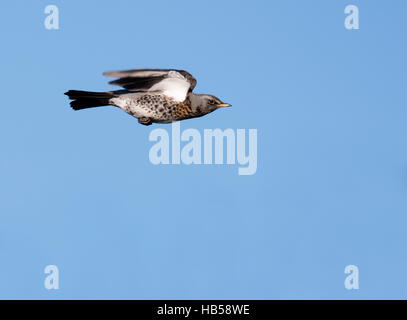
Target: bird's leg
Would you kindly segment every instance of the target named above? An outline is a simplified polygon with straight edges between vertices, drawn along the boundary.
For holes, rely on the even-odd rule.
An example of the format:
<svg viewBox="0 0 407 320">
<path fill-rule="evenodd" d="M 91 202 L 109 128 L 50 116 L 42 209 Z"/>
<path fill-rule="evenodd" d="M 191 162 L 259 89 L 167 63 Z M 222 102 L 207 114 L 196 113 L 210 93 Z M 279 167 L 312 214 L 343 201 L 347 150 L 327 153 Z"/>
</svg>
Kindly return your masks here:
<svg viewBox="0 0 407 320">
<path fill-rule="evenodd" d="M 139 123 L 147 126 L 152 124 L 152 120 L 150 118 L 146 117 L 140 117 L 139 119 L 138 117 L 138 121 Z"/>
</svg>

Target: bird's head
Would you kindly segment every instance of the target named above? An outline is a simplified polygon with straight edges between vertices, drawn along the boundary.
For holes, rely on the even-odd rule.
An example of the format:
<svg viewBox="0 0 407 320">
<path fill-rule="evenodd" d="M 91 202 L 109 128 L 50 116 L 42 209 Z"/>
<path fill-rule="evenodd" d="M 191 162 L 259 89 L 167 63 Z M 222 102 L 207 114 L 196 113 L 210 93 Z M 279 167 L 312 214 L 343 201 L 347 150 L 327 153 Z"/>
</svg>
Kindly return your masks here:
<svg viewBox="0 0 407 320">
<path fill-rule="evenodd" d="M 204 115 L 214 111 L 215 110 L 224 107 L 230 107 L 231 105 L 227 103 L 223 102 L 218 98 L 212 95 L 206 94 L 194 94 L 191 98 L 191 106 L 194 113 Z"/>
</svg>

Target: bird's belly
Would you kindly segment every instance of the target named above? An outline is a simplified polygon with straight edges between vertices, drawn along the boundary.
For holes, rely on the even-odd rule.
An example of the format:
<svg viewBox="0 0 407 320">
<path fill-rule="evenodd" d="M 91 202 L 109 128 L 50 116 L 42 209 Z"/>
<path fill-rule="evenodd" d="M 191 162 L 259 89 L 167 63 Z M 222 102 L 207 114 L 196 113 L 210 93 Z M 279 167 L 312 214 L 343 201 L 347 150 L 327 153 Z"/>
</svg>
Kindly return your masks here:
<svg viewBox="0 0 407 320">
<path fill-rule="evenodd" d="M 154 114 L 154 110 L 143 105 L 135 103 L 133 103 L 128 106 L 125 111 L 129 114 L 133 116 L 133 117 L 140 118 L 144 117 L 148 118 L 152 118 Z"/>
<path fill-rule="evenodd" d="M 180 103 L 165 98 L 161 95 L 143 94 L 128 94 L 130 95 L 125 95 L 112 99 L 112 102 L 129 114 L 137 118 L 150 118 L 153 122 L 162 123 L 167 123 L 191 117 L 190 116 L 191 109 Z"/>
<path fill-rule="evenodd" d="M 143 104 L 131 104 L 126 111 L 126 112 L 135 117 L 138 118 L 144 117 L 149 118 L 154 122 L 163 123 L 168 123 L 173 121 L 172 118 L 173 118 L 171 112 L 166 108 L 160 108 Z"/>
</svg>

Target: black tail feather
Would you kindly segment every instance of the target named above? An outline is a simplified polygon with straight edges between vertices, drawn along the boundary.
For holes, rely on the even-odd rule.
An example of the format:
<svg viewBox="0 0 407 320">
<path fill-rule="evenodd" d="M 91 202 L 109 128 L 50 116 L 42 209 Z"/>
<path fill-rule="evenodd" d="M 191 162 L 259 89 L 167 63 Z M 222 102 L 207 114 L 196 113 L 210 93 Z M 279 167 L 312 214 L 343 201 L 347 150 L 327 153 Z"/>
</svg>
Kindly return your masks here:
<svg viewBox="0 0 407 320">
<path fill-rule="evenodd" d="M 64 93 L 72 100 L 75 100 L 70 102 L 71 107 L 75 110 L 79 110 L 84 109 L 109 105 L 110 99 L 115 95 L 111 92 L 94 92 L 74 90 L 70 90 Z"/>
</svg>

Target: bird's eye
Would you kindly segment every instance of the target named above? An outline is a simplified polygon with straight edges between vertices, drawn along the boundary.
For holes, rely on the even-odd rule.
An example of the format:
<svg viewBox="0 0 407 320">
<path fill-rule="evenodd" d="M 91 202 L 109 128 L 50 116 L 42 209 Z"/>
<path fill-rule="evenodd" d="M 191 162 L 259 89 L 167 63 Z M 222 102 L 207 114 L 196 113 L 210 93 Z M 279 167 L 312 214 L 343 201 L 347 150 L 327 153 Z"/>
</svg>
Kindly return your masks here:
<svg viewBox="0 0 407 320">
<path fill-rule="evenodd" d="M 209 104 L 214 105 L 216 104 L 216 101 L 212 99 L 213 100 L 209 100 Z"/>
</svg>

